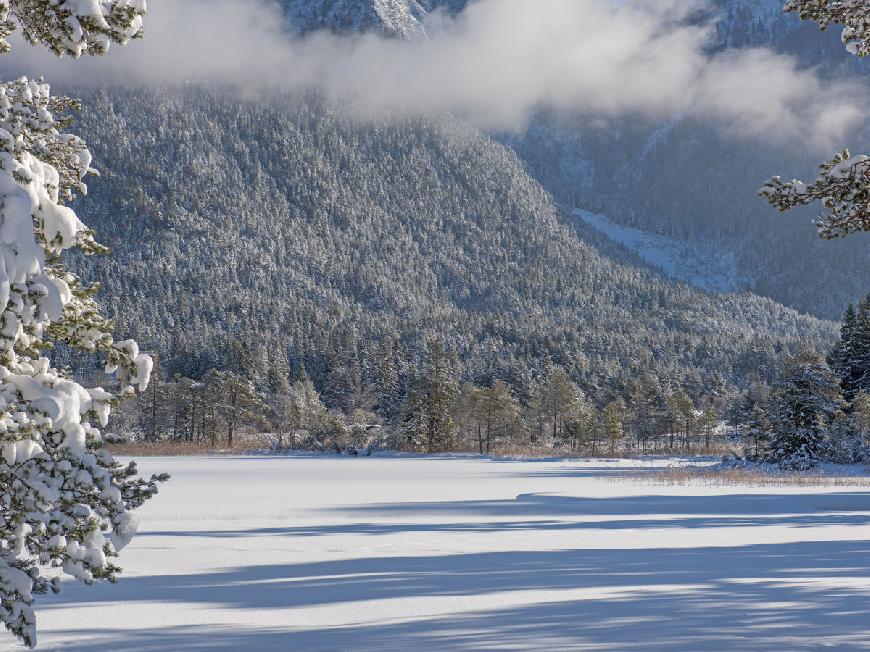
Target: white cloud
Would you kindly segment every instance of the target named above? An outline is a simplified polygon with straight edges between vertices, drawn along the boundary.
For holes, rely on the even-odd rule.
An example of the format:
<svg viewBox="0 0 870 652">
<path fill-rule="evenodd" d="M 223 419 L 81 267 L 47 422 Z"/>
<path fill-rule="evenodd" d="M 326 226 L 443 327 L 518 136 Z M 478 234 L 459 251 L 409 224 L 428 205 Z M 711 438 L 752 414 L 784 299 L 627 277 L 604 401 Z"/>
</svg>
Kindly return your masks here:
<svg viewBox="0 0 870 652">
<path fill-rule="evenodd" d="M 287 36 L 279 7 L 261 0 L 162 0 L 151 3 L 145 40 L 114 50 L 102 60 L 60 61 L 21 44 L 9 55 L 19 73 L 44 73 L 50 79 L 103 81 L 114 78 L 160 83 L 216 81 L 291 91 L 317 89 L 363 115 L 455 113 L 484 128 L 520 128 L 539 107 L 589 116 L 596 119 L 634 115 L 656 119 L 680 115 L 715 120 L 731 132 L 744 136 L 783 139 L 809 134 L 816 144 L 838 143 L 847 131 L 861 125 L 865 119 L 866 89 L 862 84 L 822 80 L 815 70 L 801 69 L 794 59 L 760 49 L 713 54 L 708 50 L 713 26 L 687 20 L 703 5 L 697 0 L 479 0 L 454 19 L 436 15 L 427 26 L 428 39 L 408 42 L 374 36 L 315 34 L 299 40 Z"/>
</svg>

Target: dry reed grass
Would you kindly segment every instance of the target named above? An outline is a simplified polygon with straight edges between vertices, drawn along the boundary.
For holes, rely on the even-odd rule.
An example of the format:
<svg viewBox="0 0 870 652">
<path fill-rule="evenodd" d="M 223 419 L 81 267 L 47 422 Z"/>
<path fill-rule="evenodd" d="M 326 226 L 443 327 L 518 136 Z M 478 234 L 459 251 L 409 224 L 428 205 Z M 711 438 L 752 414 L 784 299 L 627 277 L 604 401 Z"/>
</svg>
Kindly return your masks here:
<svg viewBox="0 0 870 652">
<path fill-rule="evenodd" d="M 227 446 L 226 441 L 218 441 L 214 447 L 210 441 L 193 442 L 175 441 L 163 441 L 153 442 L 135 441 L 109 444 L 108 448 L 115 455 L 135 457 L 150 457 L 187 456 L 227 454 L 237 454 L 247 451 L 268 449 L 271 445 L 271 436 L 260 433 L 243 433 L 236 433 L 232 447 Z"/>
<path fill-rule="evenodd" d="M 809 471 L 803 472 L 789 472 L 781 471 L 772 473 L 754 469 L 740 468 L 726 469 L 716 468 L 706 469 L 702 467 L 669 467 L 663 470 L 646 474 L 637 474 L 632 478 L 652 482 L 656 484 L 676 486 L 696 485 L 719 486 L 823 486 L 870 487 L 870 475 L 826 475 L 820 472 Z"/>
</svg>

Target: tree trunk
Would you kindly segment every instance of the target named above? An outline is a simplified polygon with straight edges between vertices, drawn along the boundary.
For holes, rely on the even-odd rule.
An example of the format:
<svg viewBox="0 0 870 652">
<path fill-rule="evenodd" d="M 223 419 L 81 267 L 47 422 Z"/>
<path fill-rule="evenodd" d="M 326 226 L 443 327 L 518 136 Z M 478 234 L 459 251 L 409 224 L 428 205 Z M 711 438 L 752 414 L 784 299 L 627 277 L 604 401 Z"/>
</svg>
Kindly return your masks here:
<svg viewBox="0 0 870 652">
<path fill-rule="evenodd" d="M 151 441 L 156 441 L 157 424 L 156 420 L 157 402 L 157 394 L 158 378 L 153 380 L 154 387 L 152 391 L 151 427 L 151 431 L 150 435 Z"/>
<path fill-rule="evenodd" d="M 193 441 L 195 437 L 196 425 L 196 399 L 192 392 L 191 395 L 191 413 L 190 428 L 189 441 Z"/>
</svg>

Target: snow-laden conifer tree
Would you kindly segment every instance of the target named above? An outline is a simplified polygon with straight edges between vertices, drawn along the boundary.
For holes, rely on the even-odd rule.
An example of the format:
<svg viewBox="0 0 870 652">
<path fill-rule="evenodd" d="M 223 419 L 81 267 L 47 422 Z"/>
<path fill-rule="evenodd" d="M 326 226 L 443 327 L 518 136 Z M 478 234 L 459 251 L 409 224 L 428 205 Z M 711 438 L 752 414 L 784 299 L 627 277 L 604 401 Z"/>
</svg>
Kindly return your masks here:
<svg viewBox="0 0 870 652">
<path fill-rule="evenodd" d="M 111 321 L 104 318 L 93 298 L 95 288 L 84 286 L 59 264 L 62 251 L 77 247 L 87 255 L 104 251 L 66 202 L 86 190 L 83 178 L 91 171 L 91 156 L 83 140 L 64 132 L 76 102 L 51 96 L 48 84 L 23 78 L 0 84 L 0 622 L 30 647 L 36 645 L 34 595 L 59 588 L 60 571 L 86 583 L 104 579 L 113 581 L 120 569 L 110 561 L 135 533 L 133 511 L 156 492 L 156 484 L 166 476 L 138 477 L 135 465 L 116 463 L 105 447 L 104 427 L 113 404 L 148 385 L 152 362 L 133 341 L 114 342 Z M 123 43 L 140 35 L 145 0 L 0 0 L 0 52 L 11 50 L 7 37 L 18 28 L 29 43 L 45 45 L 58 55 L 104 54 L 112 42 Z M 51 364 L 44 352 L 57 342 L 102 356 L 108 373 L 115 375 L 117 387 L 87 389 Z"/>
<path fill-rule="evenodd" d="M 818 22 L 822 30 L 827 29 L 832 23 L 842 26 L 842 39 L 849 52 L 861 56 L 870 55 L 870 4 L 865 0 L 787 0 L 783 11 L 790 13 L 797 13 L 802 20 L 810 20 Z"/>
<path fill-rule="evenodd" d="M 817 226 L 821 237 L 828 239 L 846 236 L 853 233 L 870 231 L 870 157 L 863 155 L 853 156 L 847 149 L 820 166 L 820 174 L 813 183 L 796 180 L 784 183 L 779 175 L 767 181 L 760 192 L 775 207 L 784 212 L 797 207 L 820 202 L 826 212 L 817 219 Z M 801 19 L 817 21 L 824 31 L 831 23 L 843 26 L 842 39 L 850 53 L 862 57 L 870 55 L 870 3 L 866 0 L 788 0 L 784 8 L 786 12 L 797 13 Z"/>
<path fill-rule="evenodd" d="M 609 446 L 610 456 L 615 455 L 618 446 L 625 434 L 624 429 L 624 418 L 625 408 L 624 403 L 618 399 L 612 401 L 605 406 L 604 413 L 604 421 L 607 437 L 609 441 Z"/>
<path fill-rule="evenodd" d="M 840 339 L 836 342 L 830 355 L 828 361 L 840 381 L 844 396 L 847 401 L 852 401 L 861 390 L 870 391 L 870 296 L 858 303 L 857 311 L 851 304 L 845 313 L 841 329 Z"/>
<path fill-rule="evenodd" d="M 803 469 L 810 468 L 821 459 L 829 429 L 844 407 L 841 391 L 836 378 L 824 361 L 814 353 L 809 352 L 800 354 L 787 362 L 781 379 L 771 396 L 769 417 L 771 422 L 770 451 L 772 460 L 790 468 Z"/>
<path fill-rule="evenodd" d="M 449 365 L 443 342 L 438 338 L 430 343 L 427 359 L 424 366 L 414 375 L 404 410 L 403 428 L 408 444 L 419 450 L 424 450 L 429 453 L 452 450 L 455 444 L 456 430 L 450 411 L 454 399 L 459 390 L 453 371 Z"/>
</svg>

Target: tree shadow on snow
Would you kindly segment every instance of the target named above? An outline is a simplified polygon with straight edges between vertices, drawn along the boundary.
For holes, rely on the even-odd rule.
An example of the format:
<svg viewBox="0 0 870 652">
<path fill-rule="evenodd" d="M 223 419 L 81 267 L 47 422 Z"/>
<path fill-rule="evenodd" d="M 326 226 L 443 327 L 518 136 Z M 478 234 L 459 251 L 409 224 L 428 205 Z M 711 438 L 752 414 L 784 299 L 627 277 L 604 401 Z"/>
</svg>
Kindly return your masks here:
<svg viewBox="0 0 870 652">
<path fill-rule="evenodd" d="M 368 517 L 366 522 L 269 527 L 249 529 L 144 531 L 139 536 L 239 538 L 254 536 L 321 536 L 353 534 L 384 535 L 411 532 L 461 532 L 476 533 L 537 530 L 543 532 L 585 530 L 706 528 L 780 526 L 805 528 L 835 525 L 870 526 L 870 492 L 839 492 L 824 494 L 739 494 L 704 496 L 643 496 L 594 498 L 522 493 L 514 499 L 415 503 L 405 502 L 347 507 L 334 510 L 338 514 Z M 413 518 L 420 515 L 436 515 L 456 519 L 446 522 L 395 522 L 396 519 Z M 597 520 L 583 520 L 592 516 Z M 394 522 L 383 522 L 390 517 Z"/>
<path fill-rule="evenodd" d="M 69 586 L 61 596 L 39 601 L 42 610 L 57 605 L 139 602 L 201 603 L 220 608 L 258 610 L 394 599 L 403 600 L 441 596 L 475 596 L 516 591 L 572 589 L 590 592 L 588 600 L 573 594 L 570 599 L 410 621 L 291 631 L 261 631 L 214 627 L 174 628 L 130 632 L 108 628 L 89 633 L 106 636 L 105 642 L 64 643 L 62 650 L 303 650 L 380 649 L 384 650 L 573 649 L 580 647 L 649 650 L 715 650 L 742 647 L 754 650 L 802 649 L 825 642 L 843 650 L 870 642 L 870 541 L 839 541 L 680 549 L 608 549 L 494 552 L 417 557 L 371 558 L 296 564 L 247 566 L 198 575 L 169 575 L 123 579 L 119 585 Z"/>
</svg>

